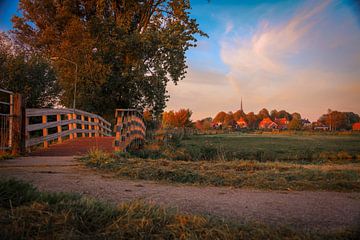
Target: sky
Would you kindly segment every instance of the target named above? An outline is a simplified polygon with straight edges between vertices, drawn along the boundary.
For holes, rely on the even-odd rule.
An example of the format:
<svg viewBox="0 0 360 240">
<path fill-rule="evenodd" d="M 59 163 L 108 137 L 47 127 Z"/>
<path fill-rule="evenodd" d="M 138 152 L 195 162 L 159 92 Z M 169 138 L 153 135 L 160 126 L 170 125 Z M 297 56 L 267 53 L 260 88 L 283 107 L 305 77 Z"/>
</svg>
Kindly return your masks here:
<svg viewBox="0 0 360 240">
<path fill-rule="evenodd" d="M 245 112 L 257 112 L 262 108 L 282 110 L 301 113 L 303 117 L 315 120 L 329 109 L 360 113 L 360 22 L 358 6 L 353 0 L 324 0 L 283 0 L 279 1 L 237 0 L 191 0 L 191 16 L 197 20 L 201 29 L 208 34 L 209 38 L 198 37 L 198 47 L 187 51 L 188 72 L 185 78 L 176 85 L 169 83 L 168 90 L 170 97 L 166 110 L 177 110 L 181 108 L 190 108 L 193 113 L 192 120 L 208 117 L 213 117 L 220 111 L 237 111 L 242 97 Z M 0 0 L 0 30 L 5 31 L 11 29 L 11 16 L 17 12 L 17 0 Z"/>
</svg>

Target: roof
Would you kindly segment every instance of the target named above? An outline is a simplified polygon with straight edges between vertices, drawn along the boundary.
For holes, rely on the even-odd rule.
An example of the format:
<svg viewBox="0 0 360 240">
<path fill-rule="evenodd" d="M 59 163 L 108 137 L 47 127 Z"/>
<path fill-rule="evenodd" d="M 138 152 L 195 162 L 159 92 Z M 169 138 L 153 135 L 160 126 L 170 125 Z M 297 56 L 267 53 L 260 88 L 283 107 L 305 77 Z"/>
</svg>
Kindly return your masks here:
<svg viewBox="0 0 360 240">
<path fill-rule="evenodd" d="M 356 122 L 358 123 L 354 123 L 352 126 L 352 129 L 355 130 L 360 130 L 360 122 Z"/>
<path fill-rule="evenodd" d="M 245 119 L 242 117 L 238 120 L 237 119 L 237 123 L 247 123 Z"/>
<path fill-rule="evenodd" d="M 275 122 L 280 125 L 287 125 L 288 124 L 288 120 L 285 118 L 279 118 L 275 119 Z"/>
<path fill-rule="evenodd" d="M 274 122 L 268 117 L 266 118 L 264 118 L 259 124 L 260 127 L 266 126 L 270 126 L 274 125 L 276 126 L 278 125 Z"/>
</svg>

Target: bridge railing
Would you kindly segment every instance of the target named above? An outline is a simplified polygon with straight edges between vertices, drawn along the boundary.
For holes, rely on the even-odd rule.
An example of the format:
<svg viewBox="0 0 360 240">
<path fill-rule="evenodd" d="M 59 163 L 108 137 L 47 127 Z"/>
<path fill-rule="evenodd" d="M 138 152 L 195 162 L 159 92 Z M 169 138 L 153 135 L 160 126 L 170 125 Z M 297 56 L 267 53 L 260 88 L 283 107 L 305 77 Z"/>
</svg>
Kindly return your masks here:
<svg viewBox="0 0 360 240">
<path fill-rule="evenodd" d="M 98 115 L 75 109 L 26 109 L 26 147 L 28 148 L 32 146 L 42 144 L 46 148 L 48 147 L 50 142 L 56 141 L 60 143 L 65 139 L 71 139 L 79 137 L 88 137 L 111 136 L 111 124 L 107 121 Z"/>
<path fill-rule="evenodd" d="M 143 120 L 143 116 L 141 112 L 135 109 L 116 109 L 115 116 L 116 120 L 115 131 L 116 134 L 114 143 L 115 151 L 126 151 L 126 150 L 130 144 L 135 143 L 135 145 L 140 145 L 144 141 L 146 132 L 146 127 Z"/>
</svg>

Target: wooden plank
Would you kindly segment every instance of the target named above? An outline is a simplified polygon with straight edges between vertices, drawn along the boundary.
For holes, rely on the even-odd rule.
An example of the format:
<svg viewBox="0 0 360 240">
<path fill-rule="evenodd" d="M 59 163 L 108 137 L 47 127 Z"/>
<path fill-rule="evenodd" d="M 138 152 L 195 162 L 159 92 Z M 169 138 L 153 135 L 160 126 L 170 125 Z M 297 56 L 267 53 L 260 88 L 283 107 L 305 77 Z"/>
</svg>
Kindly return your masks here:
<svg viewBox="0 0 360 240">
<path fill-rule="evenodd" d="M 71 120 L 61 120 L 59 123 L 58 121 L 43 123 L 27 125 L 26 130 L 29 132 L 37 130 L 40 130 L 44 128 L 60 127 L 66 125 L 72 124 L 74 122 L 71 118 Z"/>
</svg>

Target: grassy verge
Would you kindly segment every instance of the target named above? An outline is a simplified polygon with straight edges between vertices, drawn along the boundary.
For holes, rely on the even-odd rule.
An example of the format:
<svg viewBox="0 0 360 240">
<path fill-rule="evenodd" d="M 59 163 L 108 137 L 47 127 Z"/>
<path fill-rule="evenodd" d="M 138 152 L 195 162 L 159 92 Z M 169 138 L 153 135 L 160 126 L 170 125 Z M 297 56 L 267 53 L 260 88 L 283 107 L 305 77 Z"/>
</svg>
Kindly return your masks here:
<svg viewBox="0 0 360 240">
<path fill-rule="evenodd" d="M 280 162 L 266 162 L 234 160 L 234 161 L 182 161 L 139 159 L 129 159 L 119 156 L 109 155 L 98 150 L 90 152 L 86 157 L 81 159 L 86 165 L 90 167 L 112 172 L 117 176 L 135 179 L 162 181 L 177 183 L 223 186 L 243 187 L 278 190 L 320 190 L 343 191 L 360 191 L 360 166 L 355 165 L 352 169 L 310 168 L 306 165 L 293 164 Z"/>
<path fill-rule="evenodd" d="M 153 205 L 149 205 L 138 201 L 125 204 L 117 207 L 94 200 L 74 195 L 59 193 L 45 193 L 37 191 L 33 186 L 26 183 L 13 180 L 0 180 L 0 239 L 7 239 L 356 239 L 358 232 L 349 230 L 328 234 L 296 231 L 285 227 L 273 227 L 256 224 L 237 224 L 218 220 L 196 215 L 182 214 L 170 209 L 166 209 Z"/>
</svg>

